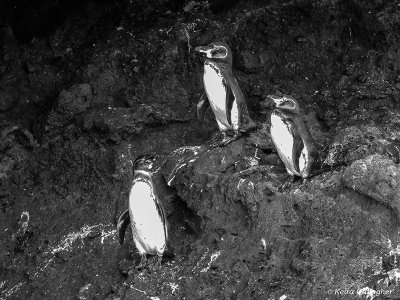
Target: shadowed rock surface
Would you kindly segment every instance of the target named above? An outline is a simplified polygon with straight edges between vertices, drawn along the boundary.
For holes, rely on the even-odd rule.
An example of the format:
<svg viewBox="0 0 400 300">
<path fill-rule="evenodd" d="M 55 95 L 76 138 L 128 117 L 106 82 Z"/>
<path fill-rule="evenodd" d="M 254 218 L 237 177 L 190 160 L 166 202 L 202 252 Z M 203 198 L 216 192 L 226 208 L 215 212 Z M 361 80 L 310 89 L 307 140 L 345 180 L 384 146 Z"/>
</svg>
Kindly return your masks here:
<svg viewBox="0 0 400 300">
<path fill-rule="evenodd" d="M 396 152 L 387 145 L 400 145 L 399 7 L 395 1 L 227 1 L 56 1 L 37 1 L 28 4 L 22 1 L 0 1 L 1 46 L 0 51 L 0 299 L 198 299 L 400 299 L 399 236 L 400 167 L 396 160 Z M 157 180 L 163 187 L 163 201 L 171 228 L 170 254 L 164 257 L 162 269 L 150 268 L 140 272 L 135 269 L 140 259 L 128 230 L 125 246 L 117 244 L 115 218 L 126 208 L 132 173 L 132 159 L 143 153 L 159 154 Z M 222 148 L 209 148 L 209 141 L 218 128 L 212 113 L 207 114 L 203 126 L 195 120 L 197 102 L 202 92 L 202 60 L 192 50 L 215 40 L 227 41 L 234 53 L 233 71 L 245 95 L 251 117 L 257 122 L 258 129 Z M 278 92 L 291 94 L 298 100 L 302 114 L 317 144 L 323 163 L 317 175 L 304 182 L 296 181 L 285 190 L 280 187 L 289 179 L 269 136 L 269 117 L 273 107 L 267 96 Z"/>
</svg>

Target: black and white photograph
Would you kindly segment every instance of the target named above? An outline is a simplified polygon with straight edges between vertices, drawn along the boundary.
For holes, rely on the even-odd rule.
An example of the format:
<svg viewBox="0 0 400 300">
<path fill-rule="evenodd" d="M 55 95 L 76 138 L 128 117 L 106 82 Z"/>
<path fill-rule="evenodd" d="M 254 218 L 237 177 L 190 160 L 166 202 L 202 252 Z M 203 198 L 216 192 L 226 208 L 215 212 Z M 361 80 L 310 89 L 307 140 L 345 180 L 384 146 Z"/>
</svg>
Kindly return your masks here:
<svg viewBox="0 0 400 300">
<path fill-rule="evenodd" d="M 0 0 L 0 300 L 345 300 L 400 300 L 400 0 Z"/>
</svg>

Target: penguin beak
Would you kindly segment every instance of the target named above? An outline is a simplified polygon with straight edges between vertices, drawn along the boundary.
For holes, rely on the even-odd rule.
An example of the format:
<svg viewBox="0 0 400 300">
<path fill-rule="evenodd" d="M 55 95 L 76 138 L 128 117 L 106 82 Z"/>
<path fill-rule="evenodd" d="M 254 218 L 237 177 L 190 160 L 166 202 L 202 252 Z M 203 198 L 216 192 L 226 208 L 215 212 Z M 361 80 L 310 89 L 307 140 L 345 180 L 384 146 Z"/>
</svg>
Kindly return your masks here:
<svg viewBox="0 0 400 300">
<path fill-rule="evenodd" d="M 155 155 L 151 154 L 147 154 L 145 157 L 146 160 L 155 160 Z"/>
<path fill-rule="evenodd" d="M 210 45 L 206 46 L 199 46 L 194 49 L 196 52 L 205 53 L 207 57 L 212 57 L 212 53 L 210 53 L 214 50 L 214 46 Z"/>
</svg>

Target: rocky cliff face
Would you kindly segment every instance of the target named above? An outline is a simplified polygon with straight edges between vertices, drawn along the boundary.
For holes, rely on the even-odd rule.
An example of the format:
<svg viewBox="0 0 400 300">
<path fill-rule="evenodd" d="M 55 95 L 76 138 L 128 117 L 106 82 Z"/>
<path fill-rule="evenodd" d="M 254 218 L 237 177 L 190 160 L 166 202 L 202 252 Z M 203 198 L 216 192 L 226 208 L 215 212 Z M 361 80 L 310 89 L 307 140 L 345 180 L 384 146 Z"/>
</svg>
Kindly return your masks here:
<svg viewBox="0 0 400 300">
<path fill-rule="evenodd" d="M 395 1 L 305 1 L 238 1 L 230 3 L 218 1 L 189 1 L 185 2 L 149 1 L 82 2 L 57 15 L 57 9 L 66 7 L 64 1 L 32 8 L 38 16 L 63 16 L 48 22 L 45 32 L 33 14 L 23 22 L 17 16 L 24 15 L 19 2 L 14 11 L 6 2 L 0 5 L 9 16 L 3 19 L 0 54 L 0 216 L 0 298 L 9 299 L 336 299 L 395 299 L 399 297 L 399 227 L 400 169 L 398 148 L 400 140 L 399 8 Z M 132 173 L 132 159 L 143 152 L 160 154 L 158 177 L 178 197 L 166 197 L 163 201 L 171 228 L 171 254 L 164 258 L 162 269 L 135 270 L 139 256 L 130 238 L 121 247 L 116 240 L 115 217 L 126 208 Z M 258 129 L 222 148 L 211 148 L 209 141 L 217 129 L 212 113 L 208 114 L 202 126 L 195 119 L 196 104 L 202 92 L 202 61 L 193 51 L 195 47 L 217 40 L 227 41 L 234 53 L 234 73 L 245 95 L 251 117 L 256 121 Z M 322 160 L 318 174 L 305 182 L 299 181 L 282 190 L 288 177 L 269 136 L 269 116 L 273 108 L 266 96 L 276 92 L 291 94 L 299 101 L 302 114 L 317 144 Z"/>
</svg>

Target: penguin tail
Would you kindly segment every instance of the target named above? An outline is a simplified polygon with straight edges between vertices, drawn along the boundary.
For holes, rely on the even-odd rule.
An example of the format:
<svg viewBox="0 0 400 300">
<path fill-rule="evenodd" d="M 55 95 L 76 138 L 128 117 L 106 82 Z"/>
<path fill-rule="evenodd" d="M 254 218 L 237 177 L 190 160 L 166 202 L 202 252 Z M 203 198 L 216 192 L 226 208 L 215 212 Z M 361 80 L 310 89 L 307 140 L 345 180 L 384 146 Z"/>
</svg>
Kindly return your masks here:
<svg viewBox="0 0 400 300">
<path fill-rule="evenodd" d="M 254 121 L 250 119 L 246 125 L 241 129 L 239 131 L 243 133 L 249 133 L 253 131 L 257 130 L 258 126 L 257 125 Z"/>
<path fill-rule="evenodd" d="M 122 245 L 124 242 L 125 233 L 126 229 L 130 222 L 129 210 L 125 210 L 120 216 L 118 219 L 117 226 L 117 237 L 120 244 Z"/>
<path fill-rule="evenodd" d="M 258 128 L 257 124 L 251 119 L 250 119 L 247 125 L 247 127 L 246 125 L 248 131 L 252 131 Z"/>
<path fill-rule="evenodd" d="M 163 254 L 164 257 L 169 260 L 173 260 L 175 257 L 175 255 L 170 245 L 167 245 L 167 246 Z"/>
<path fill-rule="evenodd" d="M 309 179 L 322 174 L 328 172 L 332 169 L 332 167 L 322 163 L 318 160 L 313 164 L 311 171 L 310 169 L 310 173 L 307 177 L 307 179 Z"/>
<path fill-rule="evenodd" d="M 210 106 L 207 96 L 205 93 L 203 93 L 200 98 L 199 103 L 198 101 L 196 113 L 197 119 L 201 125 L 204 121 L 205 115 L 207 111 Z"/>
</svg>

